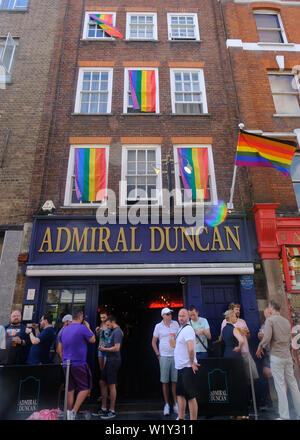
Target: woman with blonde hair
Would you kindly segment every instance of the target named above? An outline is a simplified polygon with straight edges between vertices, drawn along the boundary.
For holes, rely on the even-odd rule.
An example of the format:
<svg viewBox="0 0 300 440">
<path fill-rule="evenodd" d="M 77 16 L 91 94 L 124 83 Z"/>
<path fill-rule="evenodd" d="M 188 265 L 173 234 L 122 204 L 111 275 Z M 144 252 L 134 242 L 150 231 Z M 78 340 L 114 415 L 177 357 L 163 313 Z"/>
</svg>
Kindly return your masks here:
<svg viewBox="0 0 300 440">
<path fill-rule="evenodd" d="M 222 331 L 222 338 L 225 344 L 224 358 L 235 358 L 241 356 L 241 348 L 244 342 L 243 338 L 240 332 L 234 325 L 237 321 L 237 317 L 234 311 L 232 309 L 225 311 L 224 315 L 226 320 L 226 324 Z"/>
</svg>

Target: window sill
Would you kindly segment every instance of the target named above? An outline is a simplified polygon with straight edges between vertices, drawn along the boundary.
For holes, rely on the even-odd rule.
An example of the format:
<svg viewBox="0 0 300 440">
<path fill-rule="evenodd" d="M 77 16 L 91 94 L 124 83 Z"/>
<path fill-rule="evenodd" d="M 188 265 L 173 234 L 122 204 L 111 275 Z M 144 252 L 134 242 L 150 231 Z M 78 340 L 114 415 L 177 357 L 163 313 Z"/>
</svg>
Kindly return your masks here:
<svg viewBox="0 0 300 440">
<path fill-rule="evenodd" d="M 276 46 L 280 48 L 281 47 L 293 47 L 296 45 L 293 43 L 280 43 L 264 42 L 258 42 L 257 44 L 260 46 Z"/>
<path fill-rule="evenodd" d="M 0 13 L 4 12 L 13 13 L 18 13 L 23 12 L 21 13 L 28 12 L 28 8 L 20 8 L 18 9 L 0 9 Z"/>
<path fill-rule="evenodd" d="M 110 113 L 77 113 L 73 112 L 75 113 L 71 113 L 71 116 L 114 116 L 114 114 Z"/>
<path fill-rule="evenodd" d="M 135 39 L 131 38 L 129 39 L 124 39 L 123 41 L 128 43 L 131 42 L 160 42 L 160 40 L 156 39 Z"/>
<path fill-rule="evenodd" d="M 85 42 L 91 42 L 95 41 L 100 42 L 98 41 L 105 42 L 116 42 L 117 39 L 112 37 L 110 38 L 81 38 L 80 41 Z"/>
<path fill-rule="evenodd" d="M 89 204 L 84 205 L 82 204 L 75 204 L 73 205 L 68 205 L 60 206 L 60 209 L 64 209 L 68 210 L 75 209 L 97 209 L 100 207 L 106 208 L 107 206 L 108 205 L 94 204 L 93 205 Z"/>
<path fill-rule="evenodd" d="M 178 39 L 179 40 L 175 39 L 169 39 L 171 40 L 167 40 L 171 43 L 202 43 L 203 41 L 204 40 L 200 40 L 186 39 L 180 39 L 182 40 Z"/>
<path fill-rule="evenodd" d="M 121 116 L 134 116 L 132 117 L 137 116 L 160 116 L 163 114 L 159 113 L 142 112 L 138 112 L 134 113 L 122 113 Z"/>
<path fill-rule="evenodd" d="M 284 118 L 289 117 L 300 117 L 300 113 L 298 114 L 273 114 L 273 117 L 286 117 Z"/>
<path fill-rule="evenodd" d="M 207 113 L 199 114 L 194 114 L 178 113 L 172 113 L 171 116 L 176 116 L 174 117 L 178 116 L 182 117 L 182 116 L 199 117 L 211 117 L 211 114 Z"/>
</svg>

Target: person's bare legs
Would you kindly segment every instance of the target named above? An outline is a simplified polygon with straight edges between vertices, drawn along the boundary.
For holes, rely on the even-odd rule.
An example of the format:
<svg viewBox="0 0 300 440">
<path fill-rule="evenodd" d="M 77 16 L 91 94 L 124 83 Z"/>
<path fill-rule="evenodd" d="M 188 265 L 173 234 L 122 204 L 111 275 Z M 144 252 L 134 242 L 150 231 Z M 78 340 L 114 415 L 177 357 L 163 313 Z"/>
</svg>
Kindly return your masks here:
<svg viewBox="0 0 300 440">
<path fill-rule="evenodd" d="M 180 419 L 184 419 L 185 417 L 186 404 L 186 400 L 185 397 L 181 396 L 177 396 L 178 410 L 178 418 Z"/>
<path fill-rule="evenodd" d="M 107 408 L 107 403 L 108 391 L 106 382 L 105 382 L 101 380 L 100 381 L 101 392 L 102 398 L 102 408 Z"/>
<path fill-rule="evenodd" d="M 173 404 L 174 405 L 176 405 L 177 401 L 176 394 L 176 384 L 177 386 L 176 382 L 172 382 L 171 386 L 172 388 Z"/>
<path fill-rule="evenodd" d="M 74 402 L 74 394 L 75 390 L 71 390 L 73 391 L 68 391 L 67 398 L 67 408 L 68 410 L 72 410 Z"/>
<path fill-rule="evenodd" d="M 162 388 L 164 400 L 165 404 L 169 404 L 169 394 L 168 390 L 169 384 L 167 383 L 162 383 Z"/>
<path fill-rule="evenodd" d="M 194 398 L 188 401 L 188 403 L 190 416 L 190 420 L 197 420 L 198 414 L 198 404 L 196 398 Z"/>
<path fill-rule="evenodd" d="M 115 405 L 117 392 L 116 389 L 116 385 L 114 384 L 110 384 L 112 385 L 108 385 L 110 398 L 110 409 L 111 411 L 115 411 Z"/>
<path fill-rule="evenodd" d="M 77 395 L 75 403 L 73 409 L 75 413 L 77 413 L 81 405 L 84 401 L 88 395 L 90 391 L 89 388 L 88 390 L 84 390 L 79 392 Z"/>
</svg>

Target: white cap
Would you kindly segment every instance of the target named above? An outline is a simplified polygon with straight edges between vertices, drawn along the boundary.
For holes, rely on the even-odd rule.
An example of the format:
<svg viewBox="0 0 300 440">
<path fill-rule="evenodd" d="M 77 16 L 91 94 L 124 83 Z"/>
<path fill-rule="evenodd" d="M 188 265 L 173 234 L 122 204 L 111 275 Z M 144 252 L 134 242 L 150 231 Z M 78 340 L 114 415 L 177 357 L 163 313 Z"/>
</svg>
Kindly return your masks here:
<svg viewBox="0 0 300 440">
<path fill-rule="evenodd" d="M 161 312 L 161 316 L 164 316 L 162 315 L 166 314 L 170 312 L 173 312 L 173 310 L 172 310 L 167 307 L 165 308 L 163 308 Z"/>
<path fill-rule="evenodd" d="M 72 315 L 68 314 L 66 315 L 62 318 L 62 322 L 64 323 L 68 321 L 72 321 Z"/>
</svg>

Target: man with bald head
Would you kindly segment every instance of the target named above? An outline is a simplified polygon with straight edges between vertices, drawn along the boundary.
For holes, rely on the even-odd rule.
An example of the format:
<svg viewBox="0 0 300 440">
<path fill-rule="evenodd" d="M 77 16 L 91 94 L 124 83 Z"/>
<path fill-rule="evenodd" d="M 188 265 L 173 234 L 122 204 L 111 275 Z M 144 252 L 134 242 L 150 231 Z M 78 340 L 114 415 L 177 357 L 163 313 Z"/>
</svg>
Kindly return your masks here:
<svg viewBox="0 0 300 440">
<path fill-rule="evenodd" d="M 5 365 L 21 364 L 25 364 L 28 351 L 30 344 L 30 342 L 25 332 L 26 326 L 22 322 L 21 313 L 18 309 L 11 312 L 10 323 L 4 326 L 5 332 L 5 349 L 0 351 L 0 364 Z"/>
<path fill-rule="evenodd" d="M 196 359 L 196 352 L 195 343 L 196 345 L 195 333 L 189 322 L 189 314 L 187 309 L 184 308 L 179 311 L 178 320 L 180 328 L 176 336 L 176 344 L 174 353 L 175 367 L 178 371 L 178 378 L 176 390 L 178 406 L 178 420 L 185 420 L 186 400 L 188 403 L 190 416 L 190 420 L 197 420 L 198 406 L 196 398 L 197 392 L 196 393 L 197 387 L 196 375 L 199 365 Z"/>
</svg>

